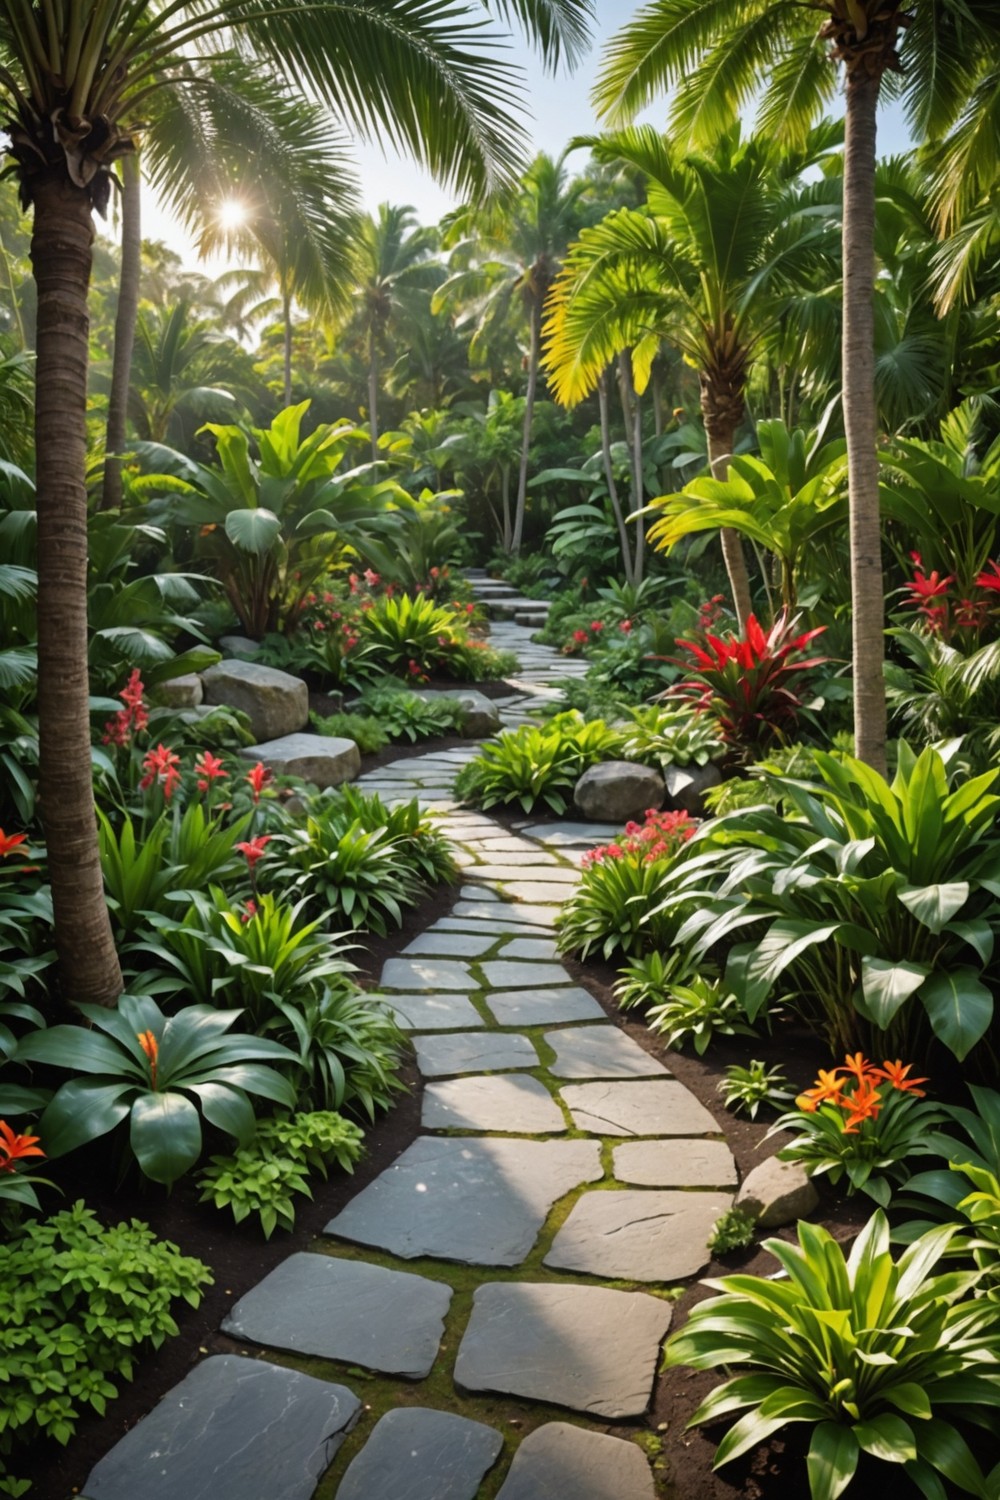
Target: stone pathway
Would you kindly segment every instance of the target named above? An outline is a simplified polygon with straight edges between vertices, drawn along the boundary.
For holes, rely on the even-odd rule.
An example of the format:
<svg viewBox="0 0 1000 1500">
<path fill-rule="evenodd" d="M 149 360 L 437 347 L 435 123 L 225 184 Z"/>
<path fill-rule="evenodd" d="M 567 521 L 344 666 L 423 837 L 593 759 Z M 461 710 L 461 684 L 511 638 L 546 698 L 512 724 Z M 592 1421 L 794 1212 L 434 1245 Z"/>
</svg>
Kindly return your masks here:
<svg viewBox="0 0 1000 1500">
<path fill-rule="evenodd" d="M 416 796 L 442 813 L 467 880 L 453 909 L 384 966 L 379 985 L 413 1042 L 425 1083 L 420 1136 L 326 1226 L 326 1238 L 306 1253 L 294 1253 L 235 1305 L 221 1327 L 245 1352 L 207 1358 L 94 1468 L 82 1492 L 88 1500 L 412 1500 L 656 1500 L 657 1476 L 636 1437 L 648 1407 L 672 1308 L 670 1288 L 705 1267 L 710 1227 L 732 1201 L 736 1170 L 716 1121 L 668 1069 L 618 1029 L 557 961 L 554 920 L 576 880 L 579 853 L 618 829 L 526 819 L 516 835 L 453 802 L 453 776 L 476 746 L 404 760 L 369 773 L 358 784 L 387 798 Z M 522 665 L 517 694 L 501 702 L 505 723 L 515 724 L 578 665 L 530 642 L 524 624 L 496 622 L 492 643 L 517 650 Z"/>
</svg>

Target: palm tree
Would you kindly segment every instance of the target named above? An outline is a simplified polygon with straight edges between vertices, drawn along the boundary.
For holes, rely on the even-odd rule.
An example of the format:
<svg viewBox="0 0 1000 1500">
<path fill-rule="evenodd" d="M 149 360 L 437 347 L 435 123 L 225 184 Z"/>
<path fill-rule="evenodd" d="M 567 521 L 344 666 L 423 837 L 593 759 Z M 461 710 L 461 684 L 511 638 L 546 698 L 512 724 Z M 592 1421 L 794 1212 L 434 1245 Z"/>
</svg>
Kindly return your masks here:
<svg viewBox="0 0 1000 1500">
<path fill-rule="evenodd" d="M 251 356 L 236 343 L 220 334 L 210 320 L 193 315 L 191 303 L 184 297 L 169 308 L 144 307 L 138 315 L 132 377 L 129 393 L 129 414 L 138 439 L 160 443 L 182 441 L 182 418 L 187 417 L 189 430 L 192 416 L 196 426 L 207 420 L 237 420 L 240 405 L 249 405 L 257 394 Z"/>
<path fill-rule="evenodd" d="M 458 306 L 477 322 L 471 345 L 474 357 L 478 347 L 488 344 L 495 330 L 508 324 L 514 309 L 528 322 L 526 401 L 511 546 L 514 556 L 520 552 L 525 516 L 529 454 L 541 353 L 543 309 L 567 246 L 583 222 L 580 205 L 586 184 L 579 179 L 569 184 L 563 162 L 540 153 L 525 174 L 515 197 L 498 211 L 485 211 L 472 204 L 458 210 L 447 220 L 446 241 L 455 246 L 454 260 L 459 267 L 440 288 L 432 305 L 435 311 L 445 306 Z"/>
<path fill-rule="evenodd" d="M 843 413 L 848 446 L 856 756 L 885 770 L 884 604 L 879 507 L 874 341 L 876 115 L 884 83 L 904 99 L 912 129 L 922 137 L 942 135 L 960 115 L 978 69 L 975 61 L 986 39 L 996 42 L 996 0 L 937 0 L 908 9 L 879 0 L 813 0 L 806 6 L 779 0 L 651 0 L 610 43 L 594 95 L 609 122 L 627 121 L 668 87 L 675 90 L 670 127 L 680 138 L 705 145 L 756 102 L 757 129 L 779 142 L 801 140 L 810 123 L 828 108 L 837 84 L 830 58 L 844 68 L 845 146 L 843 239 L 844 307 L 842 330 Z"/>
<path fill-rule="evenodd" d="M 791 153 L 779 172 L 769 143 L 756 137 L 742 143 L 736 127 L 718 139 L 712 151 L 680 153 L 648 125 L 588 141 L 600 159 L 623 159 L 647 180 L 648 209 L 620 209 L 581 234 L 555 287 L 547 327 L 546 359 L 559 399 L 571 404 L 598 387 L 608 366 L 629 348 L 636 387 L 643 390 L 664 340 L 680 350 L 699 370 L 702 412 L 713 476 L 723 481 L 744 415 L 748 373 L 762 336 L 777 321 L 795 274 L 801 277 L 821 263 L 829 247 L 829 214 L 835 207 L 836 185 L 826 181 L 806 191 L 803 205 L 793 179 L 837 144 L 838 133 L 827 126 L 814 131 L 801 152 Z M 752 610 L 749 578 L 738 532 L 725 526 L 720 534 L 737 617 L 742 627 Z M 633 499 L 642 504 L 641 488 Z"/>
<path fill-rule="evenodd" d="M 517 100 L 516 74 L 491 53 L 480 7 L 454 5 L 453 0 L 337 0 L 336 5 L 276 6 L 269 0 L 218 0 L 208 8 L 197 0 L 160 5 L 153 0 L 75 0 L 70 4 L 0 0 L 0 90 L 7 110 L 6 130 L 23 206 L 33 210 L 32 264 L 38 292 L 36 430 L 40 783 L 61 972 L 77 999 L 113 1004 L 123 984 L 103 893 L 91 781 L 86 619 L 86 420 L 88 293 L 93 241 L 92 209 L 106 210 L 114 165 L 135 150 L 128 124 L 166 78 L 185 74 L 193 49 L 224 32 L 227 47 L 309 85 L 344 118 L 411 151 L 433 171 L 465 191 L 493 190 L 512 180 L 523 139 L 510 114 Z M 527 27 L 550 61 L 575 52 L 587 35 L 588 0 L 495 0 L 500 16 L 513 14 Z"/>
</svg>

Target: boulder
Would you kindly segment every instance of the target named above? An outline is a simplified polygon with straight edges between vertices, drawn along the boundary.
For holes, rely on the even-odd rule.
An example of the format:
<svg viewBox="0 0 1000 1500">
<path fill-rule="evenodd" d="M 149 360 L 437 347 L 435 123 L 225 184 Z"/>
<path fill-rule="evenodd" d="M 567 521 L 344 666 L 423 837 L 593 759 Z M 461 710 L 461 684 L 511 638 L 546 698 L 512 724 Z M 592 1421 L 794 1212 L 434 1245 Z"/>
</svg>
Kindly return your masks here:
<svg viewBox="0 0 1000 1500">
<path fill-rule="evenodd" d="M 704 766 L 692 765 L 683 767 L 670 765 L 664 769 L 664 775 L 668 805 L 671 810 L 683 811 L 694 817 L 703 817 L 705 812 L 703 797 L 706 790 L 721 783 L 722 775 L 715 763 L 709 762 Z"/>
<path fill-rule="evenodd" d="M 224 661 L 208 669 L 202 676 L 206 702 L 210 705 L 223 704 L 245 712 L 249 717 L 252 730 L 257 740 L 264 742 L 295 733 L 307 724 L 309 713 L 308 692 L 305 682 L 279 670 L 237 659 Z"/>
<path fill-rule="evenodd" d="M 197 674 L 192 673 L 178 676 L 160 683 L 155 690 L 156 697 L 164 706 L 181 709 L 195 708 L 203 703 L 204 691 L 201 679 Z"/>
<path fill-rule="evenodd" d="M 449 698 L 457 702 L 461 712 L 461 734 L 467 738 L 486 738 L 499 731 L 501 724 L 500 713 L 493 702 L 477 691 L 468 689 L 450 690 L 417 690 L 416 695 L 424 699 Z"/>
<path fill-rule="evenodd" d="M 817 1190 L 799 1163 L 781 1161 L 775 1156 L 756 1166 L 744 1180 L 736 1199 L 736 1206 L 755 1218 L 760 1229 L 771 1229 L 780 1227 L 805 1217 L 814 1210 L 820 1200 Z"/>
<path fill-rule="evenodd" d="M 608 761 L 590 768 L 577 782 L 574 793 L 575 806 L 584 817 L 595 822 L 608 822 L 620 825 L 632 819 L 640 819 L 648 808 L 661 808 L 665 792 L 664 778 L 653 768 L 625 761 Z"/>
<path fill-rule="evenodd" d="M 276 774 L 296 777 L 322 788 L 331 787 L 356 778 L 361 768 L 360 752 L 354 740 L 304 733 L 294 733 L 239 750 L 240 756 L 254 763 L 261 762 Z"/>
<path fill-rule="evenodd" d="M 261 647 L 260 643 L 241 635 L 226 635 L 219 638 L 218 647 L 225 657 L 251 660 L 256 658 L 260 653 Z"/>
</svg>

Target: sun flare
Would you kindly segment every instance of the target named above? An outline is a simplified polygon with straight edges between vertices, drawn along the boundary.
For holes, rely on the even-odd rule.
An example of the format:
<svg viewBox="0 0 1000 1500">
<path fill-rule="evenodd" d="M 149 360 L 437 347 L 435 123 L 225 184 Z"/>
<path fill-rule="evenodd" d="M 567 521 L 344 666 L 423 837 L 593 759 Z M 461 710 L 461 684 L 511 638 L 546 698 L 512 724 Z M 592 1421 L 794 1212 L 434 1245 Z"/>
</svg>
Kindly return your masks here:
<svg viewBox="0 0 1000 1500">
<path fill-rule="evenodd" d="M 217 212 L 218 222 L 224 230 L 234 230 L 243 226 L 249 218 L 249 208 L 245 203 L 237 199 L 226 199 L 220 205 Z"/>
</svg>

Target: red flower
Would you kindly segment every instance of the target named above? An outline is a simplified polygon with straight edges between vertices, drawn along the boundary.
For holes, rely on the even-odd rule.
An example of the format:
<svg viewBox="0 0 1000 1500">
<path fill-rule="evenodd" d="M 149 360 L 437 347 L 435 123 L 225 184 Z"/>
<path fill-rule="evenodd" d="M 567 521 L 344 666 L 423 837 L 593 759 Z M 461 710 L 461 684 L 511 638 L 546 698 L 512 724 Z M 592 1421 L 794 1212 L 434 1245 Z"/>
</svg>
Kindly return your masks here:
<svg viewBox="0 0 1000 1500">
<path fill-rule="evenodd" d="M 155 1034 L 150 1029 L 142 1033 L 137 1033 L 140 1046 L 150 1065 L 151 1086 L 155 1091 L 157 1087 L 158 1059 L 159 1048 Z"/>
<path fill-rule="evenodd" d="M 272 773 L 259 761 L 247 774 L 246 779 L 250 785 L 255 803 L 259 802 L 263 790 L 272 781 Z"/>
<path fill-rule="evenodd" d="M 144 688 L 139 669 L 133 669 L 126 686 L 118 693 L 126 707 L 106 722 L 101 742 L 123 747 L 129 745 L 131 733 L 140 733 L 148 727 L 148 713 L 143 702 Z"/>
<path fill-rule="evenodd" d="M 220 757 L 213 756 L 208 750 L 202 752 L 201 756 L 195 761 L 194 770 L 198 777 L 197 786 L 199 791 L 204 792 L 209 790 L 213 781 L 217 779 L 225 779 L 228 774 Z"/>
<path fill-rule="evenodd" d="M 578 644 L 586 644 L 589 638 L 587 631 L 580 629 L 578 629 L 573 631 L 573 641 Z"/>
<path fill-rule="evenodd" d="M 27 834 L 12 834 L 8 835 L 0 828 L 0 857 L 4 857 L 11 853 L 21 845 L 25 843 L 27 838 Z"/>
<path fill-rule="evenodd" d="M 990 560 L 984 570 L 976 577 L 975 582 L 976 587 L 992 591 L 1000 592 L 1000 564 L 995 560 Z"/>
<path fill-rule="evenodd" d="M 595 633 L 600 633 L 604 628 L 604 622 L 599 620 L 597 621 L 592 621 L 590 627 L 591 632 Z"/>
<path fill-rule="evenodd" d="M 245 842 L 239 842 L 235 846 L 246 858 L 251 872 L 259 860 L 263 857 L 266 847 L 272 836 L 268 835 L 258 835 Z"/>
<path fill-rule="evenodd" d="M 245 904 L 241 916 L 241 921 L 245 926 L 257 913 L 257 904 L 251 897 Z"/>
<path fill-rule="evenodd" d="M 620 631 L 627 634 L 631 632 L 633 628 L 632 620 L 626 619 L 621 622 L 619 626 Z"/>
<path fill-rule="evenodd" d="M 161 743 L 153 750 L 148 750 L 143 761 L 143 769 L 145 773 L 139 784 L 141 790 L 149 789 L 157 780 L 162 784 L 165 801 L 169 801 L 181 778 L 180 759 L 177 754 Z"/>
<path fill-rule="evenodd" d="M 36 1145 L 40 1137 L 15 1133 L 5 1121 L 0 1120 L 0 1172 L 13 1173 L 16 1169 L 16 1161 L 28 1157 L 45 1157 L 45 1152 Z"/>
<path fill-rule="evenodd" d="M 366 568 L 363 575 L 366 583 L 371 587 L 375 587 L 380 581 L 380 575 L 370 568 Z"/>
</svg>

